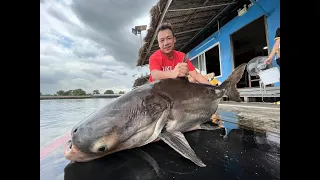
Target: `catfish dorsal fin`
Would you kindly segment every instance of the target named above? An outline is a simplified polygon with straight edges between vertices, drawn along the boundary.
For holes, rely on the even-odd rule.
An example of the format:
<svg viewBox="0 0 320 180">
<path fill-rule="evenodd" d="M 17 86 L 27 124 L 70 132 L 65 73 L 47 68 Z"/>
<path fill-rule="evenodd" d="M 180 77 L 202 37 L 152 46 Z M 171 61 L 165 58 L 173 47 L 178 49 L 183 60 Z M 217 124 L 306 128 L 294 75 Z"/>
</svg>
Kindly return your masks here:
<svg viewBox="0 0 320 180">
<path fill-rule="evenodd" d="M 197 156 L 187 141 L 182 133 L 178 131 L 174 132 L 169 132 L 165 131 L 160 134 L 159 135 L 159 136 L 161 139 L 162 140 L 172 148 L 179 153 L 184 157 L 190 160 L 200 167 L 204 167 L 206 166 Z"/>
</svg>

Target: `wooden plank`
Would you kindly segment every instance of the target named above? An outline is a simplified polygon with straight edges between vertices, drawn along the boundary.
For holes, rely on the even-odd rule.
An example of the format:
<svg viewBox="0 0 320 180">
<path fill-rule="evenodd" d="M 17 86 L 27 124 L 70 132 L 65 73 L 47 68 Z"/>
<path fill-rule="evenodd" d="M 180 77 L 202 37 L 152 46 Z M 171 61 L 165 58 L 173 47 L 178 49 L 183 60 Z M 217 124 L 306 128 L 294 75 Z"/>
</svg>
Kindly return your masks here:
<svg viewBox="0 0 320 180">
<path fill-rule="evenodd" d="M 280 89 L 280 87 L 278 86 L 274 87 L 276 86 L 267 86 L 266 89 Z M 239 89 L 258 89 L 261 87 L 256 86 L 258 87 L 252 87 L 250 88 L 251 87 L 238 88 Z"/>
<path fill-rule="evenodd" d="M 256 92 L 238 92 L 241 94 L 239 95 L 244 94 L 280 94 L 280 91 L 265 91 L 267 92 L 261 91 L 262 92 L 258 91 Z"/>
<path fill-rule="evenodd" d="M 260 91 L 248 91 L 242 92 L 244 91 L 239 91 L 240 94 L 271 94 L 269 93 L 274 94 L 279 94 L 280 92 L 280 90 L 268 90 L 270 91 L 266 90 L 267 91 L 261 90 L 262 91 L 258 90 Z"/>
<path fill-rule="evenodd" d="M 226 122 L 230 122 L 238 125 L 243 126 L 257 130 L 263 131 L 267 131 L 279 134 L 280 136 L 280 106 L 269 103 L 245 103 L 225 102 L 221 102 L 215 115 L 221 120 Z"/>
<path fill-rule="evenodd" d="M 253 94 L 249 95 L 240 95 L 240 97 L 280 97 L 280 94 L 263 94 L 265 95 L 257 94 Z"/>
<path fill-rule="evenodd" d="M 272 91 L 265 91 L 267 92 L 263 91 L 259 91 L 245 92 L 238 92 L 241 94 L 263 94 L 261 93 L 268 94 L 280 94 L 280 90 L 274 90 Z"/>
<path fill-rule="evenodd" d="M 265 94 L 263 95 L 259 94 L 252 94 L 248 95 L 241 95 L 239 96 L 245 98 L 254 97 L 280 97 L 280 94 Z M 224 96 L 222 97 L 226 97 L 228 96 Z"/>
<path fill-rule="evenodd" d="M 259 87 L 256 87 L 252 88 L 238 88 L 239 94 L 240 92 L 240 97 L 241 97 L 248 101 L 248 98 L 255 97 L 280 97 L 280 87 L 266 87 L 265 91 Z M 228 96 L 223 96 L 226 97 Z"/>
<path fill-rule="evenodd" d="M 280 97 L 280 88 L 276 87 L 278 88 L 271 88 L 266 90 L 266 93 L 263 89 L 261 92 L 259 88 L 251 88 L 250 87 L 251 91 L 240 91 L 243 89 L 238 89 L 239 93 L 240 93 L 240 97 L 246 97 L 247 100 L 247 97 Z M 222 97 L 226 97 L 228 96 L 224 96 Z"/>
<path fill-rule="evenodd" d="M 280 97 L 280 94 L 268 94 L 264 95 L 256 94 L 253 94 L 249 95 L 240 95 L 240 97 Z"/>
<path fill-rule="evenodd" d="M 239 93 L 240 92 L 253 91 L 260 91 L 260 90 L 259 86 L 258 88 L 238 88 Z M 266 87 L 266 89 L 267 91 L 272 90 L 280 90 L 280 87 Z"/>
</svg>

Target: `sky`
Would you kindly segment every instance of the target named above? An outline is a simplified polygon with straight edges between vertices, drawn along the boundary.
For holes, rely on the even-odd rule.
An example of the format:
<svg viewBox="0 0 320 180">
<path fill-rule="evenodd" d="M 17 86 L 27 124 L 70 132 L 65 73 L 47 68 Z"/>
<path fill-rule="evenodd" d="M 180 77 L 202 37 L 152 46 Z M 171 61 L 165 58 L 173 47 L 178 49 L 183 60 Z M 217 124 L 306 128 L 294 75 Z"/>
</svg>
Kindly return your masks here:
<svg viewBox="0 0 320 180">
<path fill-rule="evenodd" d="M 149 26 L 150 20 L 149 10 L 156 4 L 158 0 L 51 0 L 40 0 L 40 92 L 43 94 L 53 94 L 60 90 L 65 91 L 80 88 L 91 94 L 93 90 L 97 89 L 102 93 L 108 89 L 113 89 L 116 93 L 121 90 L 128 92 L 132 87 L 134 80 L 142 74 L 148 73 L 148 67 L 136 67 L 136 62 L 138 58 L 138 51 L 140 47 L 140 36 L 132 34 L 132 28 L 137 25 L 145 25 Z M 146 35 L 146 30 L 142 34 L 142 38 Z"/>
</svg>

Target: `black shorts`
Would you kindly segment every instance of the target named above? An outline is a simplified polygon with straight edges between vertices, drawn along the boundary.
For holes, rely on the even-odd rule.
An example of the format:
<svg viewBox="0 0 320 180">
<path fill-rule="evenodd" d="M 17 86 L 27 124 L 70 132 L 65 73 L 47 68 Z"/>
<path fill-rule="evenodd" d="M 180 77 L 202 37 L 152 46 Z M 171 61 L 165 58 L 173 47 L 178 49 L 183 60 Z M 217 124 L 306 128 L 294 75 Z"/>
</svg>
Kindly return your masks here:
<svg viewBox="0 0 320 180">
<path fill-rule="evenodd" d="M 276 59 L 276 61 L 280 68 L 280 57 Z"/>
</svg>

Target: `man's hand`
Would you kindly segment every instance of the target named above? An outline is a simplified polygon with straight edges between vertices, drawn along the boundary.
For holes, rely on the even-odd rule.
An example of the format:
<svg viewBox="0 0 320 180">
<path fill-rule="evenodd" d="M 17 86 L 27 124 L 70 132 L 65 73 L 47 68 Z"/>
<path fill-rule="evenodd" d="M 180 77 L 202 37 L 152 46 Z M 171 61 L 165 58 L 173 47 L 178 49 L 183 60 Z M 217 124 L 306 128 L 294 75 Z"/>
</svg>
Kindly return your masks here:
<svg viewBox="0 0 320 180">
<path fill-rule="evenodd" d="M 188 73 L 189 72 L 188 68 L 187 63 L 178 63 L 175 67 L 173 71 L 175 73 L 176 77 L 185 77 Z"/>
<path fill-rule="evenodd" d="M 270 64 L 272 60 L 271 56 L 270 58 L 269 56 L 265 61 L 264 63 L 266 64 Z"/>
</svg>

